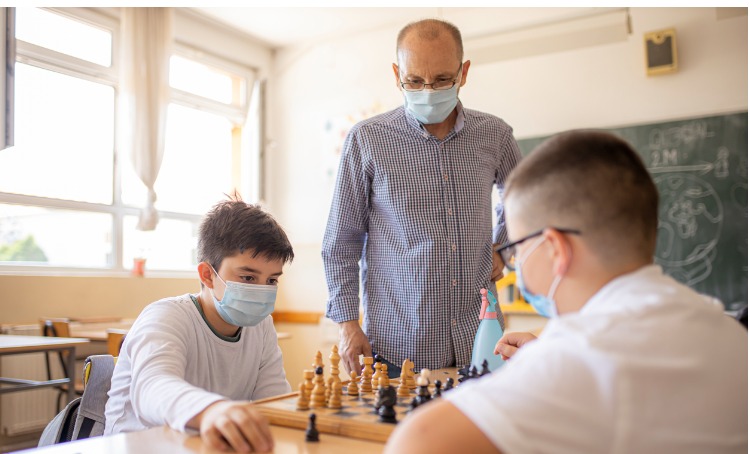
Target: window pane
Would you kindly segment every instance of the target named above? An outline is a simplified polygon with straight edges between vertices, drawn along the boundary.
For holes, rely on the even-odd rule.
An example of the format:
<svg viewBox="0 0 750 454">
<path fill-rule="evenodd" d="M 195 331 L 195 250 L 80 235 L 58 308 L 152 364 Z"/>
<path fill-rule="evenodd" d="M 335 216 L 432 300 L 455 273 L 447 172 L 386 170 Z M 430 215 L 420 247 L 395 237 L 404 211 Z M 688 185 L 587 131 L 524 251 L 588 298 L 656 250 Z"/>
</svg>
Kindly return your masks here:
<svg viewBox="0 0 750 454">
<path fill-rule="evenodd" d="M 0 263 L 79 267 L 108 267 L 112 253 L 112 218 L 110 214 L 73 211 L 35 207 L 0 204 Z"/>
<path fill-rule="evenodd" d="M 156 208 L 159 210 L 202 215 L 218 201 L 226 199 L 232 188 L 232 125 L 226 118 L 210 113 L 177 105 L 171 104 L 168 111 L 167 128 L 164 157 L 155 186 L 157 195 Z M 123 199 L 125 203 L 138 206 L 142 205 L 146 199 L 145 187 L 136 176 L 131 165 L 125 165 L 123 180 Z"/>
<path fill-rule="evenodd" d="M 98 203 L 112 203 L 113 193 L 114 127 L 114 91 L 112 87 L 72 77 L 20 63 L 16 63 L 15 146 L 0 151 L 0 191 L 39 196 Z"/>
<path fill-rule="evenodd" d="M 86 24 L 39 8 L 20 7 L 16 8 L 16 37 L 21 40 L 107 67 L 111 66 L 112 48 L 112 37 L 110 32 Z"/>
<path fill-rule="evenodd" d="M 147 232 L 136 230 L 137 216 L 125 216 L 123 220 L 124 230 L 124 246 L 123 268 L 132 269 L 134 258 L 146 258 L 145 270 L 195 270 L 197 263 L 197 225 L 189 221 L 161 218 L 156 230 Z"/>
<path fill-rule="evenodd" d="M 177 56 L 172 56 L 170 62 L 170 85 L 174 88 L 221 102 L 227 104 L 232 104 L 233 100 L 233 77 L 225 71 Z M 239 79 L 236 75 L 234 78 Z"/>
</svg>

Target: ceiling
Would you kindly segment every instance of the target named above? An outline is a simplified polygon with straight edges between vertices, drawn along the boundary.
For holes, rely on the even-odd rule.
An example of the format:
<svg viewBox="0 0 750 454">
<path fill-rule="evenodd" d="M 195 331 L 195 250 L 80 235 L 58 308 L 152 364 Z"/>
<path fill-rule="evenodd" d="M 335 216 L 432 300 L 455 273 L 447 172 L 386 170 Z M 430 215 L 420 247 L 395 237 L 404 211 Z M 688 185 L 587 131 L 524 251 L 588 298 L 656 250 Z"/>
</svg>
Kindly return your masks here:
<svg viewBox="0 0 750 454">
<path fill-rule="evenodd" d="M 312 42 L 318 42 L 342 36 L 389 27 L 398 28 L 411 21 L 434 17 L 445 19 L 457 25 L 462 31 L 464 38 L 474 38 L 494 33 L 554 22 L 597 13 L 610 8 L 578 7 L 559 8 L 547 7 L 523 8 L 514 7 L 470 8 L 418 7 L 347 7 L 343 8 L 327 7 L 195 7 L 196 11 L 239 30 L 258 39 L 273 48 L 277 48 Z"/>
</svg>

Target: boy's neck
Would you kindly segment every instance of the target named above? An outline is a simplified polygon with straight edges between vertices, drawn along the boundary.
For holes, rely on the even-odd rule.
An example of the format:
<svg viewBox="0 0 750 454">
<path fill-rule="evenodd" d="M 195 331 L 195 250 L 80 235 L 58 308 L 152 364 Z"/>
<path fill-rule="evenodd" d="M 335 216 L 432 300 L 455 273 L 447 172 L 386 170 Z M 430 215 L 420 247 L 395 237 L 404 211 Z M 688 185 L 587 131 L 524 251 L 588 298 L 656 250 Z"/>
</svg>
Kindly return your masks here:
<svg viewBox="0 0 750 454">
<path fill-rule="evenodd" d="M 202 308 L 207 321 L 215 331 L 224 336 L 231 337 L 236 335 L 239 327 L 228 323 L 223 320 L 216 309 L 210 289 L 204 285 L 198 296 L 198 301 Z"/>
</svg>

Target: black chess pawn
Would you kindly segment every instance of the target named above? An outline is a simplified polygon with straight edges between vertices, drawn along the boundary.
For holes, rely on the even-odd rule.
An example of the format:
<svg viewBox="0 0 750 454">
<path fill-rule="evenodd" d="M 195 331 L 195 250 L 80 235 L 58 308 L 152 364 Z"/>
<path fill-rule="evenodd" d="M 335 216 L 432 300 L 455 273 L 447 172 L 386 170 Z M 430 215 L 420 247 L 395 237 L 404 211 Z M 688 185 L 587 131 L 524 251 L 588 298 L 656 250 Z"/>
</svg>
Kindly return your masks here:
<svg viewBox="0 0 750 454">
<path fill-rule="evenodd" d="M 443 390 L 443 391 L 447 391 L 453 389 L 454 385 L 454 380 L 452 377 L 448 377 L 446 381 L 446 384 L 444 389 Z"/>
<path fill-rule="evenodd" d="M 480 371 L 479 375 L 482 376 L 492 373 L 491 372 L 488 365 L 488 361 L 486 359 L 482 361 L 481 367 L 482 365 L 481 373 Z"/>
<path fill-rule="evenodd" d="M 420 404 L 420 399 L 417 397 L 419 396 L 414 396 L 411 401 L 408 410 L 409 412 L 417 408 Z"/>
<path fill-rule="evenodd" d="M 466 378 L 471 379 L 478 378 L 479 376 L 476 366 L 472 365 L 469 371 L 468 377 Z"/>
<path fill-rule="evenodd" d="M 426 385 L 420 385 L 419 388 L 417 395 L 417 398 L 419 402 L 419 405 L 426 403 L 431 399 L 431 396 L 429 390 L 429 386 L 428 384 Z"/>
<path fill-rule="evenodd" d="M 315 413 L 311 413 L 309 417 L 309 421 L 307 429 L 305 433 L 305 440 L 309 442 L 319 442 L 319 433 L 316 427 L 316 422 L 315 424 L 316 417 Z"/>
<path fill-rule="evenodd" d="M 394 408 L 398 400 L 396 390 L 392 385 L 384 388 L 380 388 L 378 392 L 378 412 L 381 422 L 390 423 L 396 423 L 396 412 Z"/>
<path fill-rule="evenodd" d="M 435 380 L 434 385 L 434 391 L 432 397 L 433 399 L 440 398 L 441 396 L 441 392 L 442 382 L 439 380 Z"/>
<path fill-rule="evenodd" d="M 470 365 L 466 365 L 456 371 L 458 372 L 459 377 L 458 379 L 459 383 L 469 378 Z"/>
</svg>

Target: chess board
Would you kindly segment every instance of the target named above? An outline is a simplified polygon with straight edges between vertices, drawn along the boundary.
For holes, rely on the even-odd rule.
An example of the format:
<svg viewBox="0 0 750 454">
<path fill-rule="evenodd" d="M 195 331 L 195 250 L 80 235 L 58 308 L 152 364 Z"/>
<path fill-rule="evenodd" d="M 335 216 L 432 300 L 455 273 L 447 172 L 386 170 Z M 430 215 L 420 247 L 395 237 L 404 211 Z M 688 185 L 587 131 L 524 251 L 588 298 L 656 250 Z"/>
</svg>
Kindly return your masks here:
<svg viewBox="0 0 750 454">
<path fill-rule="evenodd" d="M 361 396 L 347 396 L 347 389 L 348 382 L 344 382 L 342 401 L 342 408 L 338 409 L 324 408 L 311 408 L 307 410 L 296 410 L 299 393 L 297 392 L 255 401 L 256 408 L 269 420 L 270 424 L 306 430 L 310 413 L 316 413 L 316 427 L 321 434 L 332 434 L 374 441 L 385 442 L 397 424 L 381 422 L 379 415 L 375 412 L 374 405 L 377 398 L 377 391 Z M 408 414 L 410 403 L 417 392 L 413 391 L 408 397 L 399 397 L 395 408 L 397 421 L 403 420 Z M 448 376 L 456 377 L 455 369 L 443 369 L 430 372 L 431 376 L 444 382 Z M 398 387 L 398 379 L 391 379 L 391 386 Z"/>
</svg>

